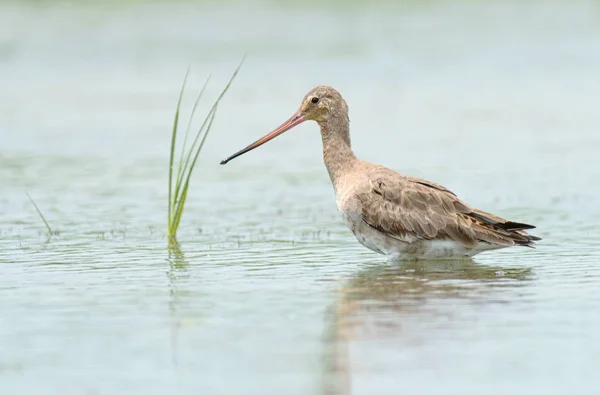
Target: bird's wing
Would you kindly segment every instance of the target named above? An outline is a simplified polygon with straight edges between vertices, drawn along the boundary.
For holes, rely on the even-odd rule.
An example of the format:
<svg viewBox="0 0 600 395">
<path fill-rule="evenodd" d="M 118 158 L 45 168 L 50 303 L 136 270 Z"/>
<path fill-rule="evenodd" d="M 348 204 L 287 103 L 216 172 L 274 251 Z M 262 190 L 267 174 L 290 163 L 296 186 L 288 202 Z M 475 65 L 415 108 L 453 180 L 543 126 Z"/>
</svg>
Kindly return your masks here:
<svg viewBox="0 0 600 395">
<path fill-rule="evenodd" d="M 456 194 L 447 188 L 439 184 L 426 180 L 414 177 L 404 177 L 407 181 L 411 182 L 432 188 L 442 192 L 445 192 L 451 195 L 456 197 Z"/>
<path fill-rule="evenodd" d="M 510 221 L 470 207 L 449 190 L 441 185 L 417 178 L 407 177 L 380 167 L 376 172 L 370 174 L 369 180 L 356 195 L 360 203 L 362 220 L 370 226 L 391 237 L 410 242 L 421 239 L 429 239 L 453 240 L 472 248 L 479 240 L 494 244 L 507 246 L 514 245 L 523 245 L 532 246 L 537 237 L 529 235 L 525 230 L 535 228 L 531 225 Z"/>
<path fill-rule="evenodd" d="M 420 239 L 450 239 L 458 241 L 466 245 L 473 245 L 478 241 L 475 233 L 465 222 L 460 214 L 472 210 L 459 200 L 452 192 L 441 186 L 424 180 L 415 179 L 393 174 L 383 174 L 375 177 L 370 177 L 366 187 L 356 195 L 360 202 L 363 221 L 372 227 L 390 236 L 406 241 L 412 241 Z"/>
</svg>

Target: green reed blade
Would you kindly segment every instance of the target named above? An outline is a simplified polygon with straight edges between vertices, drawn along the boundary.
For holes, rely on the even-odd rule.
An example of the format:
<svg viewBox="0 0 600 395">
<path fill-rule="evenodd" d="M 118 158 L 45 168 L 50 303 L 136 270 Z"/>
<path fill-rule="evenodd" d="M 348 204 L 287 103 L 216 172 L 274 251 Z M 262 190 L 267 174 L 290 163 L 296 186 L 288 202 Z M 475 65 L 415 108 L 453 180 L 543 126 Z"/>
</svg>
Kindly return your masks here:
<svg viewBox="0 0 600 395">
<path fill-rule="evenodd" d="M 208 133 L 204 130 L 209 119 L 210 114 L 214 111 L 225 94 L 228 90 L 238 73 L 242 66 L 245 59 L 245 54 L 240 63 L 232 75 L 232 76 L 214 103 L 209 112 L 209 115 L 205 118 L 198 131 L 187 154 L 183 168 L 182 179 L 178 180 L 180 183 L 183 179 L 183 175 L 188 171 L 190 162 L 191 158 L 195 151 L 195 147 L 200 137 L 204 133 Z"/>
<path fill-rule="evenodd" d="M 38 213 L 40 217 L 44 223 L 47 229 L 49 234 L 52 235 L 53 233 L 52 229 L 39 208 L 35 202 L 32 198 L 27 192 L 26 194 L 27 196 L 31 202 Z"/>
<path fill-rule="evenodd" d="M 190 71 L 190 67 L 188 67 L 185 74 L 184 79 L 178 100 L 173 125 L 171 139 L 170 156 L 169 160 L 168 185 L 168 223 L 171 223 L 173 205 L 172 196 L 172 185 L 173 167 L 175 151 L 176 137 L 177 133 L 180 110 L 186 82 Z"/>
<path fill-rule="evenodd" d="M 192 110 L 191 114 L 190 114 L 186 131 L 181 149 L 180 158 L 184 158 L 185 147 L 186 147 L 190 129 L 198 106 L 201 99 L 205 91 L 210 80 L 211 76 L 209 75 L 205 81 L 201 90 L 197 97 Z M 183 169 L 183 162 L 184 161 L 180 160 L 178 166 L 178 170 L 176 180 L 176 187 L 181 180 L 181 176 Z M 177 187 L 176 189 L 175 195 L 177 195 Z"/>
<path fill-rule="evenodd" d="M 187 174 L 183 187 L 182 195 L 178 202 L 176 208 L 175 221 L 175 232 L 179 225 L 184 208 L 191 177 L 194 168 L 197 160 L 201 151 L 202 146 L 199 146 L 195 153 L 194 157 L 190 165 L 190 169 Z M 214 120 L 216 113 L 216 109 L 219 107 L 215 107 L 208 116 L 209 122 L 205 133 L 202 142 L 205 140 L 211 127 Z"/>
</svg>

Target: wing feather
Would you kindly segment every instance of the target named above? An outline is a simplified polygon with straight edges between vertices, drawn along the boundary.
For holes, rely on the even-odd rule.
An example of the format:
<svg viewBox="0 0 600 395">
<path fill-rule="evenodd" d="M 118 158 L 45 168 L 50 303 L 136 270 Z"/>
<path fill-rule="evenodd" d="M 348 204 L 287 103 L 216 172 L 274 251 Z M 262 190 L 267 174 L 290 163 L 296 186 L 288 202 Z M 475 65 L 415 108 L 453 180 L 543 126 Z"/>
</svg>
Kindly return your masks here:
<svg viewBox="0 0 600 395">
<path fill-rule="evenodd" d="M 528 235 L 523 229 L 534 228 L 530 225 L 512 222 L 479 210 L 473 209 L 459 199 L 453 192 L 442 186 L 425 180 L 404 176 L 381 167 L 370 174 L 369 180 L 356 195 L 360 203 L 362 220 L 372 227 L 390 236 L 404 241 L 424 239 L 447 239 L 459 242 L 466 246 L 474 246 L 479 240 L 500 245 L 513 245 L 517 244 L 531 246 L 537 237 Z"/>
<path fill-rule="evenodd" d="M 368 189 L 357 195 L 361 203 L 363 219 L 369 225 L 393 237 L 401 239 L 453 239 L 472 246 L 477 240 L 473 231 L 469 228 L 463 229 L 455 204 L 458 200 L 455 195 L 442 188 L 437 188 L 399 176 L 393 177 L 379 176 L 370 183 Z M 458 204 L 459 209 L 464 209 L 465 204 Z"/>
</svg>

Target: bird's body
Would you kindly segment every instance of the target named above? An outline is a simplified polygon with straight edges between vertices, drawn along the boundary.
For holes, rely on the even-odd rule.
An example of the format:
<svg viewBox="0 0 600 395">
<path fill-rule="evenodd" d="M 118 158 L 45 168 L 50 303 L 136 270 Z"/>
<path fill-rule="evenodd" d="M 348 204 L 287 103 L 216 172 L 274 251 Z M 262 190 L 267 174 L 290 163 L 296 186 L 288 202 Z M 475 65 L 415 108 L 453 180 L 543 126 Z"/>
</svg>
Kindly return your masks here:
<svg viewBox="0 0 600 395">
<path fill-rule="evenodd" d="M 533 226 L 504 219 L 471 207 L 462 201 L 450 190 L 432 182 L 403 175 L 383 166 L 359 160 L 352 150 L 350 140 L 348 110 L 346 103 L 337 91 L 327 86 L 319 86 L 310 91 L 306 96 L 299 111 L 276 130 L 225 160 L 222 164 L 244 153 L 257 147 L 307 119 L 315 120 L 320 124 L 323 147 L 323 158 L 335 191 L 337 207 L 346 224 L 362 245 L 393 260 L 469 258 L 484 251 L 514 246 L 533 246 L 535 241 L 540 239 L 527 233 Z"/>
<path fill-rule="evenodd" d="M 392 259 L 431 259 L 442 258 L 447 259 L 471 257 L 481 252 L 517 245 L 531 246 L 533 238 L 523 231 L 531 225 L 514 223 L 470 207 L 449 190 L 440 185 L 424 180 L 405 176 L 388 168 L 356 159 L 352 164 L 353 171 L 345 172 L 335 179 L 336 202 L 339 211 L 344 219 L 346 224 L 361 244 L 374 251 L 385 255 Z"/>
</svg>

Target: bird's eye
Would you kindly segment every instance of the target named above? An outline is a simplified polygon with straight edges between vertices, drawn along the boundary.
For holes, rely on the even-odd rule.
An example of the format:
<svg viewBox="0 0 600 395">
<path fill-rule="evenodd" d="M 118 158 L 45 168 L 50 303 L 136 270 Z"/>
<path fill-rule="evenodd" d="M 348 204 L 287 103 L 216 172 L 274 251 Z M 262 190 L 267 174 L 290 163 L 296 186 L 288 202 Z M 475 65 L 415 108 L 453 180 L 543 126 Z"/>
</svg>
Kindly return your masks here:
<svg viewBox="0 0 600 395">
<path fill-rule="evenodd" d="M 319 98 L 317 97 L 313 97 L 311 100 L 312 103 L 315 104 L 319 102 Z"/>
</svg>

